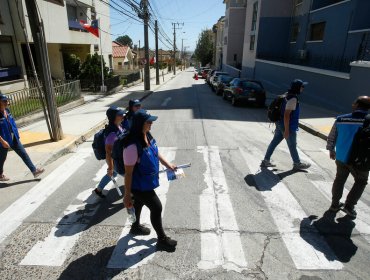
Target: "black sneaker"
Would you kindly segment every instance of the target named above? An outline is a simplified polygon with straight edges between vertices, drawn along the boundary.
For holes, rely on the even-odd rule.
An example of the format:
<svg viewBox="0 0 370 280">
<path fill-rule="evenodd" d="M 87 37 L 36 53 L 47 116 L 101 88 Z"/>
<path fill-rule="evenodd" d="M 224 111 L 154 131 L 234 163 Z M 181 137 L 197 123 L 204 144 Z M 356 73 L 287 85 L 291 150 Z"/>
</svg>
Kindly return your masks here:
<svg viewBox="0 0 370 280">
<path fill-rule="evenodd" d="M 98 196 L 101 198 L 106 198 L 106 196 L 101 192 L 103 191 L 101 191 L 96 188 L 93 192 Z"/>
<path fill-rule="evenodd" d="M 169 252 L 174 252 L 176 248 L 177 244 L 177 241 L 172 239 L 171 238 L 166 236 L 166 237 L 159 239 L 158 239 L 157 243 L 157 247 L 160 251 L 161 250 Z"/>
<path fill-rule="evenodd" d="M 357 215 L 357 213 L 354 208 L 355 207 L 351 207 L 347 205 L 344 205 L 343 210 L 350 218 L 356 219 Z"/>
<path fill-rule="evenodd" d="M 130 234 L 135 235 L 149 235 L 151 231 L 150 229 L 142 225 L 132 225 L 132 226 L 130 230 Z"/>
<path fill-rule="evenodd" d="M 337 212 L 343 208 L 344 204 L 345 203 L 338 202 L 340 203 L 334 203 L 330 206 L 329 211 L 333 212 Z"/>
</svg>

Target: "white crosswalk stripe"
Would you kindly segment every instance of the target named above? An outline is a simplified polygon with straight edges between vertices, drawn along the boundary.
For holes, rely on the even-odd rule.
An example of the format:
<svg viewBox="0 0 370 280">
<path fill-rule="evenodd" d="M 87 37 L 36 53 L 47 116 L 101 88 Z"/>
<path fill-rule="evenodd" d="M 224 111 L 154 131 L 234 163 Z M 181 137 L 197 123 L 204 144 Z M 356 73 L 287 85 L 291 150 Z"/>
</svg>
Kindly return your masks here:
<svg viewBox="0 0 370 280">
<path fill-rule="evenodd" d="M 198 152 L 202 153 L 206 166 L 204 177 L 207 187 L 200 196 L 200 209 L 201 235 L 201 259 L 197 266 L 202 269 L 212 269 L 221 266 L 225 269 L 229 270 L 240 271 L 247 269 L 247 262 L 243 250 L 239 230 L 233 209 L 229 194 L 228 187 L 223 169 L 218 147 L 198 147 Z"/>
<path fill-rule="evenodd" d="M 95 189 L 91 188 L 80 193 L 77 197 L 77 200 L 81 203 L 69 205 L 62 215 L 57 221 L 57 225 L 52 228 L 48 236 L 42 241 L 38 241 L 21 262 L 20 265 L 54 266 L 61 266 L 64 262 L 73 247 L 80 237 L 83 231 L 87 228 L 88 224 L 87 222 L 81 221 L 81 219 L 94 216 L 100 205 L 99 203 L 99 198 L 91 192 Z M 106 174 L 107 166 L 105 163 L 97 173 L 93 181 L 98 182 Z M 93 208 L 90 208 L 88 213 L 81 212 L 81 209 L 85 209 L 87 205 L 93 205 L 96 204 Z M 107 185 L 106 190 L 112 189 L 112 182 Z"/>
<path fill-rule="evenodd" d="M 240 230 L 234 211 L 230 192 L 221 158 L 219 146 L 200 146 L 192 153 L 200 153 L 203 158 L 202 163 L 206 167 L 203 176 L 205 188 L 199 196 L 200 242 L 200 258 L 196 261 L 200 270 L 208 270 L 220 267 L 239 272 L 249 269 L 248 262 L 248 243 L 242 242 Z M 302 221 L 308 216 L 287 186 L 271 170 L 261 170 L 259 164 L 262 157 L 261 151 L 256 148 L 245 150 L 239 149 L 241 158 L 253 176 L 261 195 L 295 267 L 302 270 L 343 270 L 343 264 L 339 262 L 324 238 L 312 227 L 307 233 L 301 231 L 298 221 Z M 93 187 L 77 194 L 76 202 L 67 207 L 46 238 L 37 242 L 24 256 L 19 264 L 25 266 L 62 266 L 71 254 L 76 243 L 83 238 L 82 232 L 87 228 L 88 222 L 81 222 L 81 217 L 91 219 L 99 208 L 96 197 L 91 195 Z M 0 242 L 8 236 L 30 215 L 77 170 L 86 162 L 86 158 L 92 155 L 90 149 L 80 151 L 68 160 L 0 214 L 0 219 L 6 223 L 0 229 Z M 106 268 L 117 269 L 137 268 L 148 263 L 156 256 L 156 235 L 153 228 L 149 236 L 133 236 L 129 234 L 131 224 L 126 221 Z M 370 223 L 366 220 L 370 213 L 370 207 L 360 200 L 358 204 L 358 217 L 356 221 L 356 229 L 370 244 Z M 166 203 L 170 184 L 164 174 L 160 175 L 160 186 L 156 191 L 163 205 L 163 213 L 171 210 L 174 205 Z M 323 180 L 311 180 L 312 185 L 329 201 L 331 197 L 331 183 Z M 311 172 L 326 178 L 330 176 L 307 155 L 299 149 L 301 159 L 312 164 Z M 159 150 L 168 161 L 175 161 L 177 148 L 168 147 Z M 144 206 L 141 217 L 141 222 L 150 226 L 150 211 Z M 106 164 L 97 171 L 94 181 L 98 182 L 106 171 Z M 89 204 L 89 213 L 82 217 L 78 214 L 78 210 L 85 208 Z M 114 188 L 111 182 L 107 187 L 107 190 Z M 280 148 L 285 153 L 289 153 L 288 149 Z M 13 224 L 8 217 L 15 217 Z M 349 192 L 345 190 L 345 195 Z"/>
<path fill-rule="evenodd" d="M 135 268 L 144 265 L 154 258 L 156 250 L 156 235 L 152 227 L 150 235 L 144 236 L 133 236 L 129 233 L 131 225 L 128 220 L 127 220 L 119 238 L 117 244 L 107 265 L 108 268 L 120 269 Z M 160 187 L 155 190 L 160 199 L 163 207 L 162 216 L 164 213 L 166 202 L 166 197 L 170 184 L 167 179 L 166 175 L 163 172 L 160 176 Z M 176 148 L 160 148 L 160 152 L 167 161 L 172 162 L 175 160 L 176 152 Z M 147 207 L 143 207 L 141 215 L 141 223 L 143 224 L 150 225 L 150 213 Z"/>
<path fill-rule="evenodd" d="M 0 228 L 0 243 L 4 241 L 11 233 L 19 227 L 26 218 L 30 215 L 58 189 L 69 178 L 85 163 L 87 158 L 92 154 L 92 149 L 80 149 L 78 152 L 66 161 L 40 182 L 12 204 L 0 214 L 1 227 Z"/>
<path fill-rule="evenodd" d="M 263 156 L 257 149 L 251 149 L 247 151 L 240 150 L 243 157 L 251 173 L 254 174 L 254 179 L 268 207 L 278 229 L 293 261 L 297 269 L 318 270 L 318 269 L 333 270 L 342 269 L 343 265 L 338 261 L 330 261 L 322 251 L 325 251 L 329 259 L 335 259 L 334 254 L 322 236 L 318 232 L 317 234 L 310 232 L 310 236 L 311 244 L 315 243 L 316 246 L 314 247 L 307 243 L 300 235 L 300 231 L 299 224 L 297 225 L 296 221 L 302 221 L 307 215 L 294 197 L 284 183 L 282 183 L 270 170 L 259 168 L 260 160 Z M 315 248 L 323 248 L 320 251 Z"/>
</svg>

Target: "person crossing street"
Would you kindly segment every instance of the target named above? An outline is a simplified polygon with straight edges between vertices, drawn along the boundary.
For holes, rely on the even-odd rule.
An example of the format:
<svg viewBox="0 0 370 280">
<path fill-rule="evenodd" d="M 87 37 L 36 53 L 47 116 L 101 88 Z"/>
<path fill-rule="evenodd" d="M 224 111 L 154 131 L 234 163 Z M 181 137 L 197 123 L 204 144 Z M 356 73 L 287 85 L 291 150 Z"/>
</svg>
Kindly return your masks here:
<svg viewBox="0 0 370 280">
<path fill-rule="evenodd" d="M 359 128 L 363 126 L 365 118 L 367 115 L 370 108 L 370 97 L 366 96 L 359 96 L 352 105 L 353 112 L 349 114 L 338 116 L 332 128 L 328 137 L 326 149 L 329 151 L 331 159 L 335 160 L 337 169 L 335 179 L 332 188 L 332 202 L 329 210 L 336 212 L 342 209 L 346 214 L 352 218 L 356 218 L 357 214 L 355 207 L 362 195 L 368 182 L 369 171 L 359 169 L 350 162 L 351 150 L 355 136 Z M 354 184 L 348 194 L 344 204 L 340 202 L 343 194 L 344 186 L 350 174 L 354 177 Z M 365 149 L 364 151 L 358 151 L 361 153 L 366 153 Z"/>
<path fill-rule="evenodd" d="M 284 99 L 281 106 L 280 116 L 280 120 L 276 122 L 276 129 L 272 140 L 268 147 L 267 151 L 263 160 L 260 167 L 266 168 L 275 166 L 270 160 L 272 155 L 276 148 L 281 142 L 284 138 L 286 140 L 293 162 L 293 170 L 302 170 L 310 168 L 310 164 L 308 163 L 301 162 L 297 149 L 297 133 L 299 126 L 300 109 L 299 96 L 304 90 L 304 88 L 308 83 L 298 79 L 295 80 L 291 82 L 291 86 L 289 90 L 285 95 Z"/>
<path fill-rule="evenodd" d="M 0 181 L 9 181 L 10 179 L 4 175 L 4 164 L 6 160 L 8 152 L 10 148 L 20 157 L 32 173 L 35 178 L 39 177 L 45 170 L 42 168 L 36 168 L 22 144 L 20 138 L 17 126 L 15 121 L 8 107 L 10 99 L 5 95 L 0 92 L 0 156 Z"/>
</svg>

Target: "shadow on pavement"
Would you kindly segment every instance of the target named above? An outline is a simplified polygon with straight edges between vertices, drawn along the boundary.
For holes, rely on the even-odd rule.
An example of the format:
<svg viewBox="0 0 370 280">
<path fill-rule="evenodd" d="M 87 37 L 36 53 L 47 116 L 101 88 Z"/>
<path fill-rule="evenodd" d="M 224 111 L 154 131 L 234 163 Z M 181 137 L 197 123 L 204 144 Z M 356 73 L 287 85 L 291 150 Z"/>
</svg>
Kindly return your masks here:
<svg viewBox="0 0 370 280">
<path fill-rule="evenodd" d="M 33 182 L 37 182 L 41 181 L 41 178 L 35 178 L 37 179 L 33 179 L 18 181 L 10 183 L 0 183 L 0 188 L 5 188 L 14 186 L 18 185 L 25 184 Z"/>
<path fill-rule="evenodd" d="M 273 172 L 277 170 L 271 170 L 267 168 L 261 168 L 259 172 L 255 174 L 248 174 L 244 179 L 247 185 L 253 187 L 254 187 L 259 191 L 269 191 L 286 177 L 293 175 L 297 173 L 307 173 L 307 171 L 303 170 L 291 170 L 279 173 L 274 174 L 276 173 Z M 256 182 L 260 182 L 258 186 Z"/>
<path fill-rule="evenodd" d="M 76 280 L 85 279 L 92 280 L 111 279 L 115 276 L 120 273 L 120 270 L 107 270 L 106 267 L 107 263 L 111 256 L 115 247 L 116 246 L 110 246 L 102 249 L 95 254 L 90 253 L 83 256 L 71 262 L 65 269 L 61 274 L 58 279 L 61 280 Z"/>
<path fill-rule="evenodd" d="M 112 188 L 107 194 L 106 199 L 100 199 L 93 193 L 83 202 L 86 203 L 84 208 L 76 210 L 76 211 L 64 216 L 59 222 L 56 226 L 57 228 L 55 235 L 59 237 L 64 236 L 72 236 L 81 232 L 87 230 L 91 227 L 100 223 L 109 217 L 115 214 L 123 209 L 123 203 L 115 203 L 119 201 L 122 201 L 122 197 L 119 196 L 116 189 Z M 123 188 L 121 185 L 121 192 Z"/>
<path fill-rule="evenodd" d="M 303 219 L 300 225 L 300 234 L 303 239 L 310 244 L 317 250 L 321 251 L 329 260 L 337 260 L 347 264 L 356 253 L 358 248 L 353 242 L 351 238 L 351 235 L 355 225 L 354 221 L 347 216 L 336 219 L 336 214 L 327 210 L 319 220 L 317 216 L 313 215 Z M 332 254 L 314 242 L 316 238 L 310 238 L 316 231 L 323 237 L 330 248 L 335 255 L 333 259 Z"/>
</svg>

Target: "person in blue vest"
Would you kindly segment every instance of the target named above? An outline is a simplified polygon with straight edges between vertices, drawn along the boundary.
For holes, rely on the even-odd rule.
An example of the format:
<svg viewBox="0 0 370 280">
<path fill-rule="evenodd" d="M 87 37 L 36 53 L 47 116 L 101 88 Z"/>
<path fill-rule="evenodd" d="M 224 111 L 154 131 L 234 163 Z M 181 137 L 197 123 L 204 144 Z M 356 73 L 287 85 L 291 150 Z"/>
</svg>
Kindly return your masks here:
<svg viewBox="0 0 370 280">
<path fill-rule="evenodd" d="M 311 165 L 307 163 L 301 162 L 297 149 L 297 132 L 299 128 L 300 107 L 299 100 L 298 96 L 304 91 L 304 87 L 309 83 L 303 81 L 299 79 L 295 79 L 291 84 L 290 88 L 286 94 L 286 97 L 282 105 L 281 120 L 276 123 L 276 128 L 273 139 L 269 145 L 266 153 L 264 159 L 261 164 L 261 167 L 265 168 L 270 167 L 276 167 L 270 160 L 273 153 L 276 148 L 281 142 L 284 138 L 286 140 L 293 162 L 293 170 L 301 170 L 308 169 Z"/>
<path fill-rule="evenodd" d="M 114 162 L 112 156 L 113 147 L 114 143 L 119 139 L 117 138 L 125 132 L 121 125 L 122 122 L 126 113 L 125 111 L 117 107 L 113 106 L 106 111 L 106 113 L 108 120 L 108 125 L 105 130 L 105 144 L 106 158 L 106 162 L 108 166 L 106 175 L 104 175 L 100 182 L 93 192 L 101 198 L 107 197 L 103 194 L 103 190 L 108 184 L 111 180 L 112 177 L 117 177 L 117 173 L 114 168 Z"/>
<path fill-rule="evenodd" d="M 170 163 L 160 154 L 155 140 L 150 133 L 152 124 L 158 118 L 149 114 L 144 110 L 141 109 L 133 115 L 133 123 L 125 145 L 123 155 L 125 167 L 125 188 L 124 203 L 125 207 L 129 209 L 135 207 L 136 222 L 132 224 L 130 233 L 136 235 L 150 235 L 150 229 L 140 224 L 140 215 L 144 205 L 148 207 L 150 211 L 150 216 L 152 225 L 158 237 L 157 244 L 157 248 L 163 250 L 173 252 L 176 248 L 177 242 L 166 235 L 162 225 L 162 205 L 155 191 L 156 188 L 159 187 L 159 165 L 160 161 L 167 169 L 176 170 L 176 166 Z"/>
<path fill-rule="evenodd" d="M 128 111 L 126 115 L 122 124 L 122 126 L 125 130 L 129 131 L 132 124 L 132 120 L 134 113 L 142 108 L 142 104 L 140 100 L 138 99 L 134 100 L 130 100 L 129 102 L 129 106 Z"/>
<path fill-rule="evenodd" d="M 353 112 L 349 114 L 338 116 L 334 124 L 328 137 L 326 149 L 329 151 L 331 159 L 335 160 L 337 169 L 335 179 L 332 188 L 332 202 L 329 211 L 336 212 L 343 208 L 343 210 L 350 218 L 356 218 L 357 214 L 355 207 L 358 201 L 361 197 L 368 182 L 369 171 L 365 171 L 359 170 L 350 164 L 348 163 L 350 156 L 352 144 L 356 133 L 361 126 L 363 126 L 364 121 L 370 107 L 370 97 L 366 96 L 359 96 L 352 105 Z M 345 183 L 348 177 L 350 173 L 354 178 L 354 184 L 348 194 L 344 204 L 340 202 L 342 197 Z"/>
<path fill-rule="evenodd" d="M 0 92 L 0 156 L 0 181 L 9 181 L 10 179 L 4 175 L 4 164 L 6 160 L 8 152 L 10 148 L 14 150 L 27 166 L 30 170 L 35 178 L 41 175 L 44 171 L 44 169 L 35 167 L 26 151 L 21 142 L 17 126 L 13 117 L 8 107 L 10 99 L 5 95 Z"/>
</svg>

